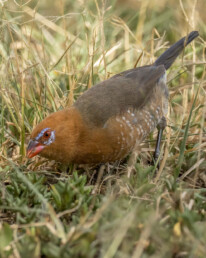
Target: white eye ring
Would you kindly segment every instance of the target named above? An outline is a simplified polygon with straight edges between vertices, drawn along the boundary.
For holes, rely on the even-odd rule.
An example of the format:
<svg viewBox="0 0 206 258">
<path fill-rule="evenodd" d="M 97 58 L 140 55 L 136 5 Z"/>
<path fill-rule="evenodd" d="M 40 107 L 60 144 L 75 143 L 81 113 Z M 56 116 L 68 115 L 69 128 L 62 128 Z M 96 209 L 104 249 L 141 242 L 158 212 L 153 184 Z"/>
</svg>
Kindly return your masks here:
<svg viewBox="0 0 206 258">
<path fill-rule="evenodd" d="M 49 140 L 43 141 L 43 144 L 48 146 L 49 145 L 55 141 L 55 131 L 50 131 L 51 134 L 49 138 L 47 139 Z M 39 133 L 35 139 L 37 141 L 44 136 L 44 133 L 49 130 L 51 130 L 50 128 L 46 128 L 44 129 Z"/>
<path fill-rule="evenodd" d="M 46 131 L 50 130 L 50 128 L 46 128 L 44 129 L 39 133 L 35 139 L 37 141 L 43 136 Z"/>
</svg>

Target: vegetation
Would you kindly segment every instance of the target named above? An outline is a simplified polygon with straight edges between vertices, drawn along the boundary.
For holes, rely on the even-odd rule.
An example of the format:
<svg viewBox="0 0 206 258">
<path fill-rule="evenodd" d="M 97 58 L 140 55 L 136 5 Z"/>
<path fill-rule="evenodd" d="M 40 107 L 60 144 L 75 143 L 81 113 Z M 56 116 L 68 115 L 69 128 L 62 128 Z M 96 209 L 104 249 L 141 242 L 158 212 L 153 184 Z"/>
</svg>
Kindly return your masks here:
<svg viewBox="0 0 206 258">
<path fill-rule="evenodd" d="M 206 139 L 205 48 L 206 44 L 205 15 L 205 1 L 145 0 L 138 1 L 132 0 L 124 1 L 118 0 L 106 1 L 102 0 L 54 1 L 47 0 L 11 1 L 1 0 L 0 19 L 0 189 L 0 257 L 134 257 L 206 257 L 206 164 L 205 155 Z M 83 92 L 94 84 L 126 69 L 151 63 L 171 44 L 192 30 L 198 30 L 201 36 L 185 49 L 184 55 L 180 56 L 168 73 L 168 84 L 170 91 L 170 101 L 167 127 L 162 144 L 162 160 L 158 171 L 148 163 L 152 158 L 157 132 L 153 133 L 142 145 L 135 169 L 128 179 L 126 172 L 127 160 L 119 164 L 107 164 L 95 167 L 81 166 L 66 167 L 38 157 L 28 160 L 25 156 L 25 150 L 31 130 L 40 121 L 50 113 L 70 105 Z"/>
</svg>

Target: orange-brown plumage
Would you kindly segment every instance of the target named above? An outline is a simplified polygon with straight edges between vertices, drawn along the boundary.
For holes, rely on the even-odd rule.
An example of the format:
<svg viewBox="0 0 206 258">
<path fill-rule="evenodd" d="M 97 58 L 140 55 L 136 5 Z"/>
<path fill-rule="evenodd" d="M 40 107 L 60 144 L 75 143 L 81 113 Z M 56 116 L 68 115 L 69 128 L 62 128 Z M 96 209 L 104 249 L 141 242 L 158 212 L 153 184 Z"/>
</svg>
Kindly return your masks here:
<svg viewBox="0 0 206 258">
<path fill-rule="evenodd" d="M 32 157 L 39 154 L 45 157 L 59 161 L 63 163 L 96 163 L 113 161 L 122 159 L 138 146 L 143 139 L 159 124 L 162 118 L 167 114 L 168 96 L 168 90 L 166 84 L 166 75 L 165 70 L 169 68 L 177 56 L 184 49 L 185 37 L 161 55 L 153 65 L 133 69 L 126 71 L 114 76 L 109 79 L 98 84 L 83 94 L 75 103 L 72 107 L 54 113 L 46 118 L 33 130 L 27 152 L 28 157 Z M 187 40 L 186 45 L 199 35 L 197 32 L 191 32 Z"/>
</svg>

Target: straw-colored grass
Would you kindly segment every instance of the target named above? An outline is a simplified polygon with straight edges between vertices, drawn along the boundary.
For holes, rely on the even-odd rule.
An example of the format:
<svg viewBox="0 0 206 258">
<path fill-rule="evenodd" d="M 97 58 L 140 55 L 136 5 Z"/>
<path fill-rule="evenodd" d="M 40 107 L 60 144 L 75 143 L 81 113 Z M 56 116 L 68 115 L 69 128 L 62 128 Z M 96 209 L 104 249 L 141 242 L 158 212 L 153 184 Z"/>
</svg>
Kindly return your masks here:
<svg viewBox="0 0 206 258">
<path fill-rule="evenodd" d="M 205 257 L 206 253 L 206 189 L 206 133 L 206 102 L 205 57 L 206 37 L 205 0 L 191 0 L 181 1 L 170 0 L 110 1 L 99 0 L 57 1 L 11 1 L 1 0 L 0 5 L 0 148 L 0 257 L 190 257 Z M 96 83 L 129 68 L 150 64 L 170 45 L 192 30 L 198 30 L 201 36 L 187 47 L 168 72 L 168 84 L 170 92 L 168 123 L 162 143 L 160 167 L 156 174 L 154 168 L 147 163 L 152 157 L 155 145 L 156 131 L 141 145 L 141 153 L 137 160 L 136 169 L 128 179 L 125 173 L 126 161 L 118 165 L 109 164 L 99 167 L 78 167 L 71 165 L 68 169 L 58 164 L 38 157 L 28 160 L 25 156 L 25 150 L 31 129 L 50 113 L 70 105 L 86 90 Z"/>
</svg>

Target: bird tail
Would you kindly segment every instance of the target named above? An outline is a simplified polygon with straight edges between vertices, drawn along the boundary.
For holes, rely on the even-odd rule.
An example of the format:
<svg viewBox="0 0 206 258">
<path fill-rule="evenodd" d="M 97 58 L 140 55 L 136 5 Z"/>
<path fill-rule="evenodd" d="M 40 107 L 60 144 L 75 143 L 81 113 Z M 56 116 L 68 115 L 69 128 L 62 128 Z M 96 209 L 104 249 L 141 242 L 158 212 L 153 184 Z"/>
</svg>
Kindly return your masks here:
<svg viewBox="0 0 206 258">
<path fill-rule="evenodd" d="M 168 49 L 155 61 L 154 65 L 158 66 L 159 65 L 164 65 L 166 70 L 170 67 L 180 53 L 181 53 L 185 46 L 186 46 L 193 40 L 197 37 L 199 36 L 199 35 L 198 31 L 192 31 L 188 36 L 184 37 L 178 41 L 174 44 Z"/>
</svg>

